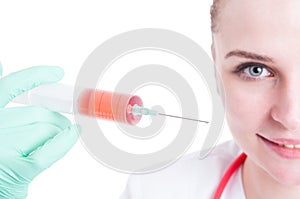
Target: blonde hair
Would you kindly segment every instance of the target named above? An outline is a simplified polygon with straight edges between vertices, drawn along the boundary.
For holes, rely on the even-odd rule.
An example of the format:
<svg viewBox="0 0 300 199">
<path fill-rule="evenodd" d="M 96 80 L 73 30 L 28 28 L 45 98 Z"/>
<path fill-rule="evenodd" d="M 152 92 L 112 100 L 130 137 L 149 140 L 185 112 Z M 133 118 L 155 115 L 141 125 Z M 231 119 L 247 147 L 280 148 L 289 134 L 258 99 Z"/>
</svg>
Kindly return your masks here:
<svg viewBox="0 0 300 199">
<path fill-rule="evenodd" d="M 211 31 L 213 32 L 217 32 L 217 20 L 219 13 L 220 15 L 221 0 L 213 0 L 213 3 L 210 10 L 211 20 Z"/>
</svg>

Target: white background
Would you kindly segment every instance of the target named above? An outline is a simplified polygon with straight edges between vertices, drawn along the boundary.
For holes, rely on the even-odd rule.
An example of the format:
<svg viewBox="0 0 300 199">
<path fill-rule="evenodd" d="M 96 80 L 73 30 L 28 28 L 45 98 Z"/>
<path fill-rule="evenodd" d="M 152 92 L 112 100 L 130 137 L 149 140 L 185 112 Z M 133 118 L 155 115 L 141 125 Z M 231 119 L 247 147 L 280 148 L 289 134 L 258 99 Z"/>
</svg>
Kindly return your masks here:
<svg viewBox="0 0 300 199">
<path fill-rule="evenodd" d="M 62 82 L 68 84 L 73 85 L 82 64 L 89 54 L 99 45 L 106 40 L 120 33 L 140 28 L 160 28 L 172 30 L 185 35 L 199 44 L 209 55 L 211 42 L 210 29 L 210 20 L 209 11 L 212 0 L 192 0 L 188 1 L 178 0 L 154 0 L 150 1 L 138 0 L 75 1 L 0 1 L 0 60 L 3 66 L 3 75 L 34 65 L 57 65 L 63 67 L 65 71 L 65 76 Z M 28 199 L 67 198 L 118 198 L 125 187 L 128 175 L 114 171 L 104 166 L 91 157 L 79 141 L 66 156 L 41 174 L 30 184 Z M 200 141 L 196 139 L 188 153 L 200 149 Z M 228 131 L 224 130 L 220 142 L 231 138 Z"/>
</svg>

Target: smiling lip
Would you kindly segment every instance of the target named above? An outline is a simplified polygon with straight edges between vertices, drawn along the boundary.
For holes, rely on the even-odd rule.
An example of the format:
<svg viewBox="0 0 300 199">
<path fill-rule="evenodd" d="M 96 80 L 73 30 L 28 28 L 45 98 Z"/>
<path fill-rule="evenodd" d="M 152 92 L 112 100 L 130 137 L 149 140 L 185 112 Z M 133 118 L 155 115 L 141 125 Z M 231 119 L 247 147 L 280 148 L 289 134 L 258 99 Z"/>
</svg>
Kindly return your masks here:
<svg viewBox="0 0 300 199">
<path fill-rule="evenodd" d="M 257 135 L 262 142 L 270 149 L 278 155 L 283 158 L 288 159 L 300 159 L 300 140 L 290 139 L 283 138 L 269 139 L 257 134 Z"/>
</svg>

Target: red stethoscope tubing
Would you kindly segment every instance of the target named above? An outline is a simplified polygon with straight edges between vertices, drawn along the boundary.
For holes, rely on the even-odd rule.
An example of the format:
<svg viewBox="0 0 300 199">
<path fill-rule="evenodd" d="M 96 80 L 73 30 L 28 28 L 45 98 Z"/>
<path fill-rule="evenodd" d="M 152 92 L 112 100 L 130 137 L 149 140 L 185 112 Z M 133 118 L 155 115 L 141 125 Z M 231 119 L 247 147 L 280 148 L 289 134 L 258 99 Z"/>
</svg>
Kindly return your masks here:
<svg viewBox="0 0 300 199">
<path fill-rule="evenodd" d="M 237 157 L 231 164 L 226 171 L 221 180 L 217 188 L 213 197 L 213 199 L 220 199 L 221 196 L 227 184 L 232 176 L 238 168 L 242 165 L 245 160 L 247 156 L 245 153 L 243 153 Z"/>
</svg>

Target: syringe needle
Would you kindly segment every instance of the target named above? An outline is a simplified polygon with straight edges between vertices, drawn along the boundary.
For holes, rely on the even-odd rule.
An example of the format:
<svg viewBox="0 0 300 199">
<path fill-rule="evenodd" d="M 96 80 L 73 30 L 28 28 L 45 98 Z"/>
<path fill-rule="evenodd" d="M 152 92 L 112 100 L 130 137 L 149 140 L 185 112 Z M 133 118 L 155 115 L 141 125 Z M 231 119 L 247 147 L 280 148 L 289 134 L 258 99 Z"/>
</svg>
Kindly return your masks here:
<svg viewBox="0 0 300 199">
<path fill-rule="evenodd" d="M 140 106 L 136 104 L 135 105 L 131 107 L 130 105 L 129 110 L 129 112 L 133 114 L 134 115 L 154 115 L 152 116 L 158 115 L 171 117 L 176 118 L 188 120 L 193 121 L 205 123 L 210 123 L 207 121 L 199 120 L 190 118 L 177 116 L 161 113 L 158 112 L 154 110 Z"/>
<path fill-rule="evenodd" d="M 210 123 L 207 121 L 200 120 L 189 118 L 183 117 L 171 115 L 168 114 L 158 113 L 158 115 L 166 116 L 176 118 L 188 120 L 199 122 L 206 123 Z"/>
</svg>

